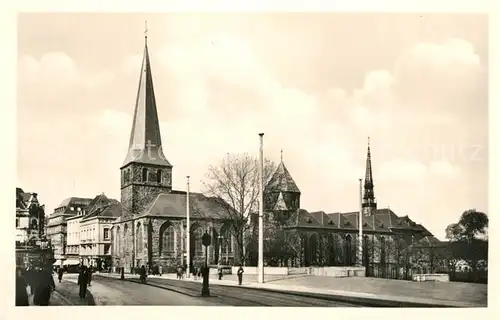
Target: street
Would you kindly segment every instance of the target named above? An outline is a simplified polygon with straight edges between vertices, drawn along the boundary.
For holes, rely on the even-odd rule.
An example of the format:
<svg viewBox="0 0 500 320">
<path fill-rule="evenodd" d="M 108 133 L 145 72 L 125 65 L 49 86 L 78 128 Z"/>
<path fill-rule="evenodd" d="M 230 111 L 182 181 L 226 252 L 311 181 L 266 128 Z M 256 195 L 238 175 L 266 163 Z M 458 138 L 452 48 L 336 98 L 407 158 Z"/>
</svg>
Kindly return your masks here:
<svg viewBox="0 0 500 320">
<path fill-rule="evenodd" d="M 313 298 L 275 292 L 266 291 L 249 288 L 233 287 L 210 284 L 211 297 L 200 297 L 201 289 L 201 283 L 168 279 L 148 278 L 147 284 L 140 283 L 137 279 L 122 280 L 97 275 L 93 276 L 92 285 L 88 288 L 89 297 L 86 301 L 78 298 L 77 274 L 65 274 L 62 283 L 58 284 L 58 292 L 62 292 L 66 301 L 55 299 L 51 305 L 71 304 L 76 305 L 158 305 L 181 306 L 256 306 L 303 307 L 356 307 L 354 305 Z"/>
</svg>

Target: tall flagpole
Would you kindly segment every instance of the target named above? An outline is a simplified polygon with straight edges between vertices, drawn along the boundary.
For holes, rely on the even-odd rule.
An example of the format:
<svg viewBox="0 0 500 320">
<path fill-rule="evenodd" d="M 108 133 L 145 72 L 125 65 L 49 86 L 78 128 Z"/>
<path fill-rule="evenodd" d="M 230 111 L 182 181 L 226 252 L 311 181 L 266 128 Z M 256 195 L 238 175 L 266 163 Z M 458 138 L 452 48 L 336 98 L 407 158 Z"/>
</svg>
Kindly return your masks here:
<svg viewBox="0 0 500 320">
<path fill-rule="evenodd" d="M 362 198 L 362 180 L 360 177 L 359 182 L 359 206 L 360 204 L 359 211 L 359 242 L 359 265 L 362 266 L 363 264 L 363 232 L 362 228 L 363 224 L 363 219 Z"/>
<path fill-rule="evenodd" d="M 190 265 L 190 182 L 189 180 L 190 176 L 187 176 L 187 191 L 186 204 L 187 202 L 186 209 L 187 220 L 186 223 L 186 260 L 187 268 L 186 277 L 190 279 L 190 272 L 191 274 Z"/>
<path fill-rule="evenodd" d="M 259 168 L 259 222 L 258 245 L 258 283 L 264 283 L 264 269 L 263 246 L 263 137 L 264 133 L 259 133 L 260 139 L 260 145 Z"/>
</svg>

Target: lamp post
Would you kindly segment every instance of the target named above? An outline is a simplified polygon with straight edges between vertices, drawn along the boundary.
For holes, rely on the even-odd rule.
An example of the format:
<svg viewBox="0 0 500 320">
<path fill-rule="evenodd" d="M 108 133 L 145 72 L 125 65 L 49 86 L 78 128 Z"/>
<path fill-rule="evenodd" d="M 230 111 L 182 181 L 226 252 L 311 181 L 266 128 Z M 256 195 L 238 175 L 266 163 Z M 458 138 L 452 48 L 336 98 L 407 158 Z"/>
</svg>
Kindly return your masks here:
<svg viewBox="0 0 500 320">
<path fill-rule="evenodd" d="M 258 244 L 258 283 L 264 283 L 264 276 L 263 241 L 263 160 L 263 139 L 264 133 L 259 133 L 260 140 L 259 173 L 259 221 Z"/>
<path fill-rule="evenodd" d="M 187 272 L 186 277 L 189 278 L 191 273 L 190 263 L 190 180 L 189 182 L 190 176 L 186 176 L 187 182 L 187 186 L 186 207 L 186 256 Z"/>
<path fill-rule="evenodd" d="M 363 262 L 363 233 L 362 226 L 363 228 L 363 223 L 362 194 L 362 180 L 360 177 L 359 182 L 359 206 L 360 204 L 359 211 L 359 239 L 358 243 L 359 247 L 359 266 L 363 265 L 362 260 Z"/>
</svg>

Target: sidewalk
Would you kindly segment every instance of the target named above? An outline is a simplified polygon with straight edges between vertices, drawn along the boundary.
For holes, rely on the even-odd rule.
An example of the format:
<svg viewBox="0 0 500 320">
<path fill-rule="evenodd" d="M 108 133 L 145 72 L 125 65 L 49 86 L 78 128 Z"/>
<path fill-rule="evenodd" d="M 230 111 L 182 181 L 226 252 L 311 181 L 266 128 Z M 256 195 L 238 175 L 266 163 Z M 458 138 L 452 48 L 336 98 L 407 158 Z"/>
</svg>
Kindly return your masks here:
<svg viewBox="0 0 500 320">
<path fill-rule="evenodd" d="M 243 277 L 242 287 L 289 293 L 300 295 L 350 302 L 357 302 L 361 304 L 385 306 L 404 306 L 469 307 L 487 307 L 487 287 L 483 285 L 478 285 L 459 283 L 419 283 L 407 281 L 370 278 L 339 278 L 307 275 L 289 276 L 265 276 L 265 283 L 257 283 L 257 275 L 248 275 Z M 217 275 L 210 275 L 210 283 L 215 285 L 238 286 L 236 275 L 224 275 L 223 280 L 218 280 Z M 161 276 L 147 276 L 154 279 L 177 279 L 176 274 L 165 274 Z M 119 278 L 119 274 L 100 274 L 109 277 Z M 192 277 L 182 281 L 189 281 L 202 282 L 201 278 L 196 280 Z M 126 278 L 138 278 L 138 276 L 127 274 Z"/>
</svg>

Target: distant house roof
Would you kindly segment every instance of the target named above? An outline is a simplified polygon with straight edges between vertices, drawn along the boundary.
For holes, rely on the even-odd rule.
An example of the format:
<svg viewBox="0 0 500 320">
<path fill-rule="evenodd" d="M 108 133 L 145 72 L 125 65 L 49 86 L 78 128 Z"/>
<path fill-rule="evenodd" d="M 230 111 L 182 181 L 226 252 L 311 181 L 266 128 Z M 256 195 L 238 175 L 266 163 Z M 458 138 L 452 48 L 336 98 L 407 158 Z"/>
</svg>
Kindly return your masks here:
<svg viewBox="0 0 500 320">
<path fill-rule="evenodd" d="M 100 217 L 117 218 L 121 216 L 122 211 L 122 207 L 120 203 L 116 202 L 110 202 L 107 204 L 99 207 L 86 215 L 82 218 L 82 221 L 86 221 L 90 220 L 94 218 Z"/>
<path fill-rule="evenodd" d="M 85 206 L 89 204 L 93 200 L 89 198 L 71 197 L 69 198 L 67 198 L 61 202 L 61 203 L 57 208 L 67 207 L 71 207 L 73 205 L 80 205 Z"/>
</svg>

